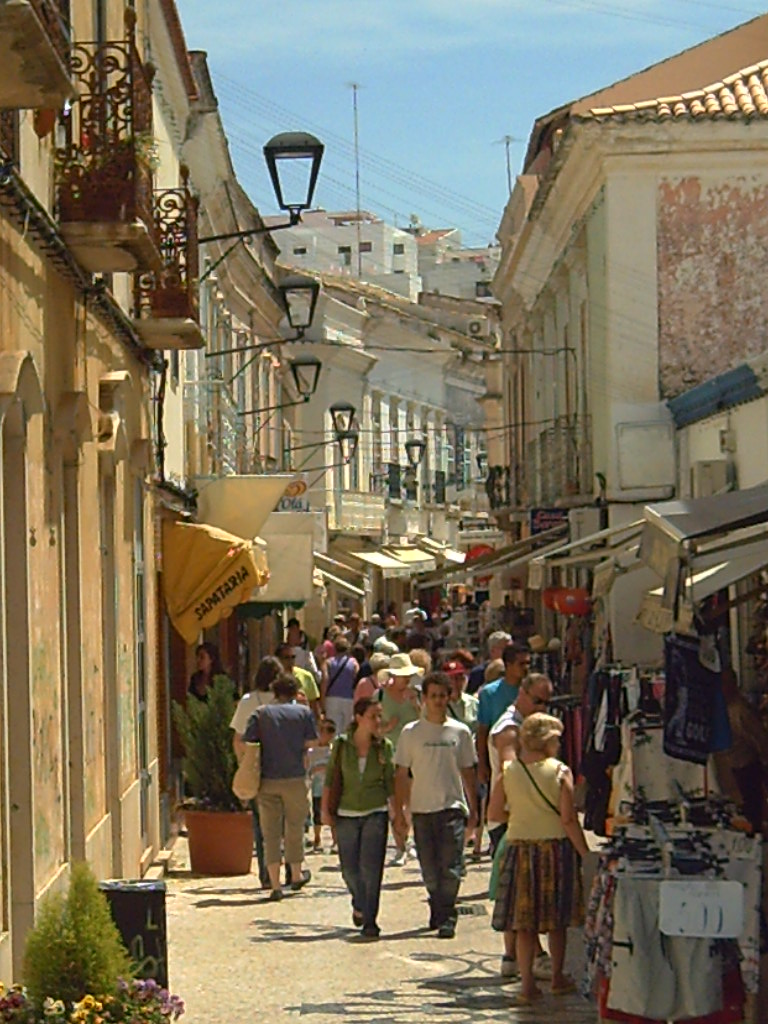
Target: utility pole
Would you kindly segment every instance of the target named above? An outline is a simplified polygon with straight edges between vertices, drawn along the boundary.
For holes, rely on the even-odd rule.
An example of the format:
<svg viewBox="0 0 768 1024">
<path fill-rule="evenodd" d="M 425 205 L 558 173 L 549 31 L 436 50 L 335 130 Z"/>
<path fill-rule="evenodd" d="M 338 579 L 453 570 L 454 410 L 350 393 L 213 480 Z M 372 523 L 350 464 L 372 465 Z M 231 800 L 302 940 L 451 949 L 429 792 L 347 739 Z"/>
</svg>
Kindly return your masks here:
<svg viewBox="0 0 768 1024">
<path fill-rule="evenodd" d="M 512 190 L 512 179 L 510 155 L 510 143 L 522 141 L 521 140 L 513 136 L 506 134 L 499 140 L 497 140 L 497 144 L 504 144 L 505 148 L 506 166 L 506 171 L 508 187 L 508 192 L 511 196 Z"/>
<path fill-rule="evenodd" d="M 360 248 L 361 238 L 361 223 L 360 171 L 359 148 L 358 92 L 360 85 L 356 82 L 352 82 L 348 84 L 352 91 L 353 101 L 355 168 L 356 219 L 357 263 L 358 280 L 362 278 L 362 256 Z"/>
</svg>

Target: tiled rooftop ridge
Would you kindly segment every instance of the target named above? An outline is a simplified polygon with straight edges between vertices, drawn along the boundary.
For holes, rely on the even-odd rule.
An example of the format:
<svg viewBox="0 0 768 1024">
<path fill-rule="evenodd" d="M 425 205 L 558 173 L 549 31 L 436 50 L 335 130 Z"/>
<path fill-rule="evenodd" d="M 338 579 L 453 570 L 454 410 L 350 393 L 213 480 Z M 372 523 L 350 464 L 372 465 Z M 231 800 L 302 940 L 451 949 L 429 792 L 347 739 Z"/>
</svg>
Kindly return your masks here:
<svg viewBox="0 0 768 1024">
<path fill-rule="evenodd" d="M 702 89 L 675 96 L 666 96 L 631 104 L 624 104 L 590 109 L 587 113 L 574 116 L 576 120 L 636 120 L 651 121 L 720 119 L 749 120 L 768 117 L 768 59 L 737 72 Z"/>
</svg>

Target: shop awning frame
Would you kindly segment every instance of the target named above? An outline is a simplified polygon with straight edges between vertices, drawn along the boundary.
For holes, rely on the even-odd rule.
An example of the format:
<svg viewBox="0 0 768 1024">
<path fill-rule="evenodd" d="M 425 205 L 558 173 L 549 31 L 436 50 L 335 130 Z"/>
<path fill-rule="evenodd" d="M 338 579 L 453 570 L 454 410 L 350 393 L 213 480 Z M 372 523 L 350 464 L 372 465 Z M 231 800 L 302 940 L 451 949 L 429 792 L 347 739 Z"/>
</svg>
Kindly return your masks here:
<svg viewBox="0 0 768 1024">
<path fill-rule="evenodd" d="M 350 556 L 360 560 L 375 568 L 381 570 L 384 578 L 399 578 L 412 577 L 419 572 L 418 563 L 408 563 L 397 557 L 389 550 L 384 548 L 371 551 L 349 552 Z M 432 566 L 434 569 L 434 563 L 432 559 Z"/>
<path fill-rule="evenodd" d="M 354 596 L 361 598 L 366 597 L 366 591 L 362 589 L 318 566 L 316 570 L 323 580 L 334 584 L 341 589 Z"/>
<path fill-rule="evenodd" d="M 646 506 L 640 556 L 664 582 L 661 599 L 662 607 L 671 611 L 673 620 L 678 621 L 681 604 L 696 605 L 719 590 L 727 588 L 768 566 L 768 485 L 764 484 L 742 491 L 735 491 L 703 498 L 678 500 Z"/>
<path fill-rule="evenodd" d="M 502 569 L 510 570 L 530 562 L 533 553 L 553 545 L 559 545 L 567 532 L 567 526 L 563 525 L 523 539 L 460 565 L 444 567 L 436 572 L 422 576 L 417 582 L 417 588 L 425 589 L 446 584 L 459 584 L 478 576 L 485 576 Z"/>
</svg>

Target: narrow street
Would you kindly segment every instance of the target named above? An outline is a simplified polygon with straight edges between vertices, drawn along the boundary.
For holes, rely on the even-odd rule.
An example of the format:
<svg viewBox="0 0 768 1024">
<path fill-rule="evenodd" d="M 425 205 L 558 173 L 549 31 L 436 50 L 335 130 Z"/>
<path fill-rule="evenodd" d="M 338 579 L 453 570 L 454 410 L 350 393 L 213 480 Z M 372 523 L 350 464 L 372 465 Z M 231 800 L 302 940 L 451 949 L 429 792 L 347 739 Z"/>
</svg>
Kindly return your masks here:
<svg viewBox="0 0 768 1024">
<path fill-rule="evenodd" d="M 351 925 L 348 899 L 335 858 L 325 853 L 306 858 L 314 877 L 305 889 L 272 904 L 259 887 L 257 876 L 212 879 L 191 876 L 186 865 L 186 845 L 182 839 L 174 850 L 167 904 L 171 989 L 185 999 L 187 1024 L 232 1024 L 239 1021 L 262 1020 L 271 1024 L 305 1018 L 313 1024 L 342 1021 L 352 1024 L 408 1024 L 412 1022 L 549 1021 L 553 1024 L 594 1024 L 597 1008 L 577 995 L 554 997 L 547 993 L 535 1007 L 520 1004 L 514 997 L 520 986 L 513 980 L 503 982 L 499 975 L 501 937 L 490 928 L 490 907 L 486 894 L 490 861 L 469 865 L 460 898 L 458 931 L 454 941 L 442 941 L 426 929 L 427 908 L 417 861 L 385 869 L 380 920 L 383 935 L 377 943 L 363 942 Z M 583 960 L 580 933 L 571 932 L 568 955 L 570 971 L 578 980 Z"/>
</svg>

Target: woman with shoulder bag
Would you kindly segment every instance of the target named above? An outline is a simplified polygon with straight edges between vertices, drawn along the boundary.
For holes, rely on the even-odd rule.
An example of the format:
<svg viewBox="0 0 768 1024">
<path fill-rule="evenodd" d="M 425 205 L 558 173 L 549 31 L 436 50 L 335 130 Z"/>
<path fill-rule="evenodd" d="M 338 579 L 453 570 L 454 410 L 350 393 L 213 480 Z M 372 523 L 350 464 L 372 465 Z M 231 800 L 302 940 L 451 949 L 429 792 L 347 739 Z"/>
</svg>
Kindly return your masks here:
<svg viewBox="0 0 768 1024">
<path fill-rule="evenodd" d="M 360 927 L 362 938 L 373 940 L 379 938 L 380 930 L 377 921 L 389 823 L 389 805 L 394 792 L 393 748 L 391 742 L 381 735 L 381 708 L 377 699 L 363 698 L 354 703 L 353 721 L 347 732 L 336 739 L 327 771 L 322 802 L 323 819 L 326 824 L 335 825 L 342 875 L 352 898 L 352 919 L 355 926 Z"/>
<path fill-rule="evenodd" d="M 351 655 L 347 638 L 338 635 L 333 641 L 335 654 L 327 663 L 327 674 L 321 684 L 321 701 L 326 717 L 334 722 L 338 735 L 348 728 L 353 718 L 353 696 L 359 664 Z"/>
<path fill-rule="evenodd" d="M 589 851 L 573 805 L 573 782 L 570 769 L 556 757 L 563 728 L 562 721 L 550 715 L 536 712 L 526 717 L 520 728 L 520 753 L 515 760 L 507 762 L 497 786 L 501 785 L 510 811 L 506 835 L 507 847 L 500 865 L 492 923 L 496 931 L 515 931 L 517 963 L 521 978 L 520 1000 L 529 1004 L 543 995 L 533 979 L 534 959 L 538 933 L 547 932 L 552 963 L 552 994 L 562 995 L 575 991 L 575 983 L 564 972 L 567 927 L 583 923 L 583 901 L 580 858 Z"/>
</svg>

